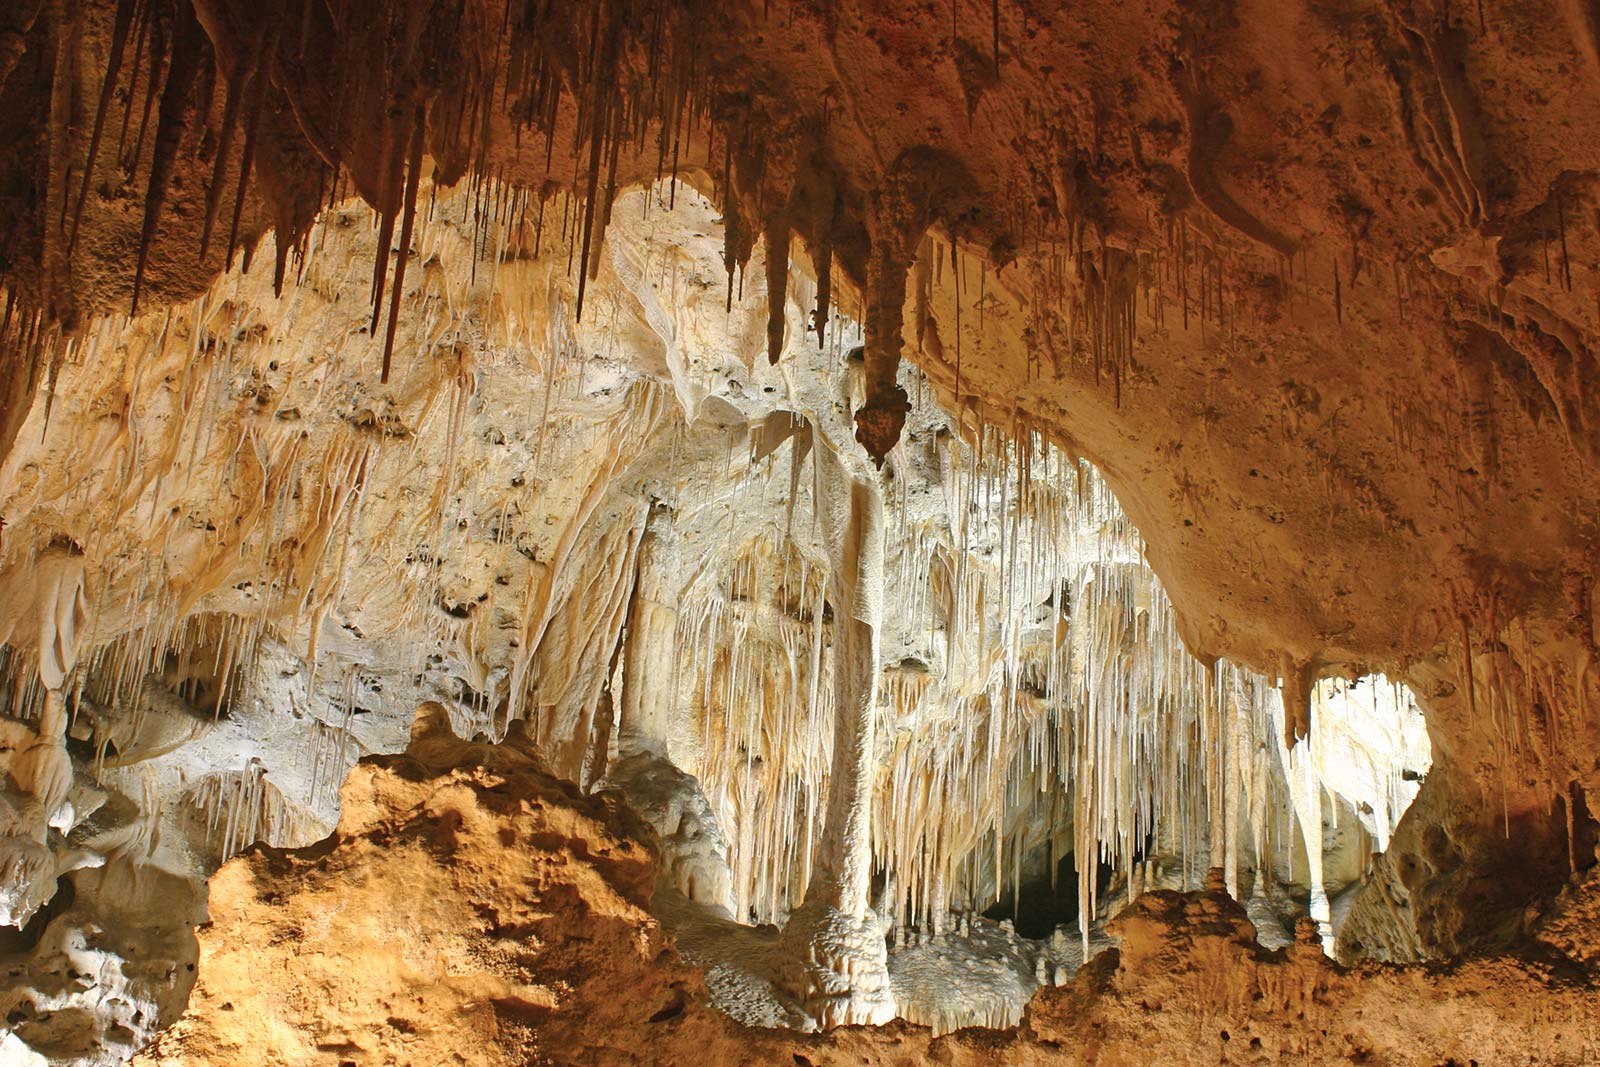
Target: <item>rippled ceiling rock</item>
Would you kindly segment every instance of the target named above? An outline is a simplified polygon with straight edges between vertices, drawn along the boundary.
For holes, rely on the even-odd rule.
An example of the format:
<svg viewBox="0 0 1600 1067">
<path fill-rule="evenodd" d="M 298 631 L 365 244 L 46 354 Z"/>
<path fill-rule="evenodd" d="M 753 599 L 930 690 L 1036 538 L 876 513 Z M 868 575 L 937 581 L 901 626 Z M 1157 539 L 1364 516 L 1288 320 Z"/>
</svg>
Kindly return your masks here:
<svg viewBox="0 0 1600 1067">
<path fill-rule="evenodd" d="M 1593 449 L 1585 400 L 1598 240 L 1589 186 L 1600 116 L 1585 100 L 1595 78 L 1593 27 L 1579 9 L 1445 5 L 1037 5 L 858 7 L 843 3 L 716 8 L 564 4 L 425 6 L 140 4 L 14 9 L 24 56 L 5 81 L 11 134 L 6 276 L 20 308 L 72 326 L 88 311 L 124 307 L 137 283 L 159 302 L 194 295 L 227 258 L 243 155 L 254 165 L 238 221 L 240 243 L 276 223 L 281 259 L 333 189 L 332 165 L 403 230 L 410 154 L 450 176 L 468 167 L 538 193 L 551 182 L 579 193 L 585 241 L 596 244 L 615 189 L 676 163 L 725 192 L 732 259 L 744 263 L 757 234 L 793 231 L 833 262 L 870 312 L 898 292 L 926 228 L 937 236 L 919 264 L 958 246 L 957 265 L 930 281 L 914 352 L 951 398 L 991 416 L 1043 423 L 1112 471 L 1186 609 L 1197 648 L 1323 666 L 1371 660 L 1398 664 L 1454 640 L 1463 614 L 1487 634 L 1492 590 L 1499 619 L 1564 612 L 1562 577 L 1587 574 L 1586 488 Z"/>
</svg>

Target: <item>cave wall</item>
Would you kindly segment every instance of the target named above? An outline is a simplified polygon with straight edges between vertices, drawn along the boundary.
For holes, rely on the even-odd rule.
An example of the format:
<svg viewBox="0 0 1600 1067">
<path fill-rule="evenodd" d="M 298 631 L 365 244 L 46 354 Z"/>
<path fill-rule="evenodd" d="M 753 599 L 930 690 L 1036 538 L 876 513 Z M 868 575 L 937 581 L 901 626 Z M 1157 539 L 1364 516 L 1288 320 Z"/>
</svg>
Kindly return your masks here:
<svg viewBox="0 0 1600 1067">
<path fill-rule="evenodd" d="M 605 233 L 625 190 L 665 172 L 681 176 L 719 204 L 727 297 L 765 299 L 768 352 L 807 322 L 787 309 L 789 246 L 821 284 L 804 294 L 818 335 L 843 311 L 863 328 L 856 434 L 881 463 L 912 416 L 902 355 L 966 434 L 990 426 L 1094 461 L 1145 541 L 1188 648 L 1284 681 L 1290 735 L 1304 732 L 1312 678 L 1381 670 L 1410 682 L 1427 712 L 1436 764 L 1377 876 L 1391 903 L 1358 908 L 1361 945 L 1405 958 L 1500 944 L 1524 930 L 1527 908 L 1585 865 L 1600 738 L 1593 686 L 1594 446 L 1590 415 L 1597 259 L 1595 23 L 1582 4 L 1321 4 L 983 5 L 494 5 L 125 3 L 17 4 L 0 17 L 1 247 L 6 460 L 45 517 L 57 492 L 88 492 L 27 468 L 28 424 L 63 408 L 101 431 L 87 448 L 132 439 L 137 398 L 101 383 L 99 416 L 73 378 L 121 312 L 197 299 L 237 253 L 259 260 L 248 285 L 273 288 L 332 263 L 325 296 L 371 278 L 371 299 L 347 302 L 343 331 L 366 330 L 360 370 L 339 402 L 338 460 L 300 480 L 294 460 L 192 438 L 193 468 L 228 469 L 254 454 L 262 500 L 283 499 L 309 554 L 274 555 L 253 496 L 211 524 L 184 525 L 184 500 L 152 529 L 200 563 L 186 575 L 155 577 L 174 620 L 205 597 L 239 600 L 236 553 L 249 545 L 318 622 L 287 643 L 316 642 L 334 589 L 372 604 L 435 582 L 416 558 L 354 578 L 356 590 L 306 578 L 343 549 L 318 535 L 366 474 L 364 436 L 413 433 L 405 412 L 470 402 L 468 354 L 448 333 L 460 279 L 430 268 L 433 188 L 457 181 L 480 209 L 454 241 L 498 241 L 510 223 L 535 236 L 492 273 L 559 274 L 575 318 L 615 249 Z M 545 750 L 572 742 L 606 684 L 628 563 L 646 517 L 636 502 L 606 540 L 557 524 L 506 576 L 536 609 L 488 630 L 471 609 L 482 575 L 441 591 L 427 632 L 520 643 L 506 684 L 559 676 L 580 697 L 534 699 Z M 151 321 L 137 350 L 170 364 L 174 404 L 251 403 L 277 423 L 284 380 L 214 389 L 199 354 L 231 342 L 207 326 L 169 336 Z M 655 448 L 666 388 L 593 396 L 617 421 L 572 447 L 609 470 Z M 352 191 L 377 208 L 377 255 L 326 254 L 313 219 Z M 152 501 L 140 479 L 163 467 L 132 447 L 91 527 L 126 533 L 121 506 Z M 611 595 L 605 625 L 575 633 L 558 608 L 579 571 Z M 641 330 L 627 345 L 661 357 L 680 407 L 694 390 L 680 355 Z M 42 518 L 4 536 L 11 559 L 30 558 L 65 530 Z M 559 488 L 574 513 L 622 505 L 582 478 Z M 545 633 L 596 654 L 534 661 Z M 502 307 L 505 342 L 526 341 L 516 309 Z M 277 426 L 249 437 L 290 451 L 294 435 Z M 593 752 L 552 756 L 581 778 Z M 566 263 L 536 255 L 559 230 Z M 738 350 L 761 351 L 759 317 Z M 410 609 L 375 613 L 377 635 Z M 415 485 L 426 517 L 438 487 Z"/>
</svg>

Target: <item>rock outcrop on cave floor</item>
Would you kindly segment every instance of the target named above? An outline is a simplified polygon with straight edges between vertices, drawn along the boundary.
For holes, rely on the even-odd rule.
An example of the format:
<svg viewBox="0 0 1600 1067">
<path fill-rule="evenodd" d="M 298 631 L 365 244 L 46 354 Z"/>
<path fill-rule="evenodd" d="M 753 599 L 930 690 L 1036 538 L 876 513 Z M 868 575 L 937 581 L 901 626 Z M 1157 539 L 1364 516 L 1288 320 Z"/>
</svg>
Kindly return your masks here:
<svg viewBox="0 0 1600 1067">
<path fill-rule="evenodd" d="M 1325 957 L 1310 919 L 1289 948 L 1264 950 L 1242 908 L 1221 891 L 1153 892 L 1138 899 L 1110 925 L 1115 942 L 1066 985 L 1037 992 L 1015 1031 L 967 1029 L 937 1038 L 923 1027 L 848 1028 L 817 1036 L 742 1027 L 708 1006 L 701 974 L 684 964 L 648 907 L 657 859 L 645 826 L 611 793 L 588 796 L 536 770 L 536 754 L 521 732 L 498 747 L 462 742 L 450 735 L 443 708 L 420 714 L 406 754 L 363 759 L 345 784 L 340 828 L 323 843 L 300 850 L 257 848 L 225 864 L 211 884 L 211 922 L 200 931 L 200 976 L 185 1016 L 134 1061 L 146 1067 L 248 1062 L 286 1064 L 772 1064 L 1146 1064 L 1159 1067 L 1207 1062 L 1421 1065 L 1512 1062 L 1575 1067 L 1600 1056 L 1600 974 L 1549 944 L 1524 942 L 1515 953 L 1443 967 L 1339 966 Z"/>
</svg>

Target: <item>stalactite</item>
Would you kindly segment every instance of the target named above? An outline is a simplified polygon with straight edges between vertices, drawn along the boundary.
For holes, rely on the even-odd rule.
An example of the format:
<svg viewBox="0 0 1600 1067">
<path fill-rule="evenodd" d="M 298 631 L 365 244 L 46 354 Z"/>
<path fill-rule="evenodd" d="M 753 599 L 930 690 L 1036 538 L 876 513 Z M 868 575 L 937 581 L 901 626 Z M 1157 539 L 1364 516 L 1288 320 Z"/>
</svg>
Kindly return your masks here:
<svg viewBox="0 0 1600 1067">
<path fill-rule="evenodd" d="M 1315 677 L 1315 668 L 1310 664 L 1296 661 L 1285 654 L 1281 668 L 1284 710 L 1284 742 L 1287 747 L 1293 747 L 1296 742 L 1310 736 L 1312 690 Z"/>
<path fill-rule="evenodd" d="M 184 114 L 207 47 L 206 40 L 190 4 L 178 3 L 176 9 L 170 64 L 161 96 L 134 275 L 130 314 L 136 314 L 150 251 L 166 201 L 179 146 L 185 131 Z"/>
<path fill-rule="evenodd" d="M 119 0 L 111 35 L 106 66 L 86 155 L 80 189 L 74 204 L 68 242 L 68 256 L 75 249 L 80 222 L 94 173 L 108 109 L 118 81 L 137 0 Z"/>
<path fill-rule="evenodd" d="M 885 174 L 875 194 L 870 229 L 873 243 L 866 267 L 864 328 L 865 402 L 856 412 L 857 438 L 880 467 L 899 437 L 909 409 L 909 398 L 897 382 L 903 336 L 903 312 L 910 261 L 940 206 L 953 206 L 970 194 L 971 180 L 959 162 L 928 150 L 910 150 L 898 157 Z"/>
<path fill-rule="evenodd" d="M 250 64 L 223 72 L 226 98 L 223 119 L 216 147 L 211 178 L 206 191 L 205 213 L 198 256 L 200 263 L 205 260 L 220 207 L 223 181 L 239 119 L 239 111 L 248 88 L 262 59 L 259 49 L 265 41 L 265 36 L 258 39 Z"/>
<path fill-rule="evenodd" d="M 829 317 L 832 290 L 833 226 L 837 208 L 835 191 L 831 175 L 825 168 L 816 168 L 817 186 L 812 198 L 813 210 L 811 230 L 814 236 L 813 257 L 817 283 L 815 307 L 811 315 L 819 349 L 827 350 L 826 329 Z"/>
<path fill-rule="evenodd" d="M 767 295 L 768 305 L 767 338 L 767 353 L 769 364 L 778 364 L 784 345 L 787 326 L 786 307 L 787 303 L 790 227 L 785 214 L 775 214 L 767 223 L 765 230 Z"/>
<path fill-rule="evenodd" d="M 412 123 L 402 206 L 402 221 L 399 251 L 385 337 L 380 382 L 387 382 L 389 378 L 392 354 L 407 266 L 411 253 L 426 127 L 426 106 L 418 101 Z M 386 254 L 387 249 L 380 244 L 380 257 Z"/>
</svg>

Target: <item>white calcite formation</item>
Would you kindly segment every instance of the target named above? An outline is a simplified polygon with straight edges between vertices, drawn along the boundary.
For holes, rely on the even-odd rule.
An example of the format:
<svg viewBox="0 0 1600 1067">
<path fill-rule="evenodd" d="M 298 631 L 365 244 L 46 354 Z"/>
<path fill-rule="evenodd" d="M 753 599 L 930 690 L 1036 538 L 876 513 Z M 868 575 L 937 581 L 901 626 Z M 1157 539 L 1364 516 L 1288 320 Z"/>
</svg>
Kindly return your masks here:
<svg viewBox="0 0 1600 1067">
<path fill-rule="evenodd" d="M 40 395 L 0 473 L 0 634 L 8 648 L 0 759 L 0 921 L 21 931 L 2 951 L 4 1056 L 112 1063 L 181 1011 L 206 875 L 242 848 L 312 844 L 336 825 L 338 785 L 360 755 L 403 750 L 419 706 L 468 740 L 507 737 L 580 790 L 619 789 L 656 833 L 661 914 L 729 1011 L 754 1022 L 812 1028 L 904 1018 L 938 1028 L 1014 1024 L 1035 987 L 1061 982 L 1104 943 L 1104 919 L 1144 887 L 1198 888 L 1215 868 L 1229 891 L 1286 928 L 1308 908 L 1331 946 L 1337 899 L 1386 845 L 1428 765 L 1427 741 L 1405 692 L 1378 680 L 1316 688 L 1289 664 L 1281 681 L 1193 658 L 1132 526 L 1095 470 L 1024 424 L 999 427 L 947 414 L 910 364 L 899 369 L 906 428 L 880 469 L 855 441 L 857 410 L 884 390 L 859 353 L 861 309 L 840 308 L 821 346 L 808 320 L 816 290 L 802 246 L 768 292 L 723 273 L 721 221 L 690 187 L 620 193 L 577 318 L 571 203 L 548 202 L 541 227 L 484 194 L 424 189 L 389 377 L 360 286 L 376 251 L 368 209 L 348 205 L 325 213 L 276 297 L 269 272 L 229 273 L 189 306 L 93 324 Z M 1058 878 L 1078 916 L 1040 940 L 1017 935 L 1024 881 Z M 93 1018 L 95 1040 L 62 1044 L 67 1018 Z"/>
</svg>

